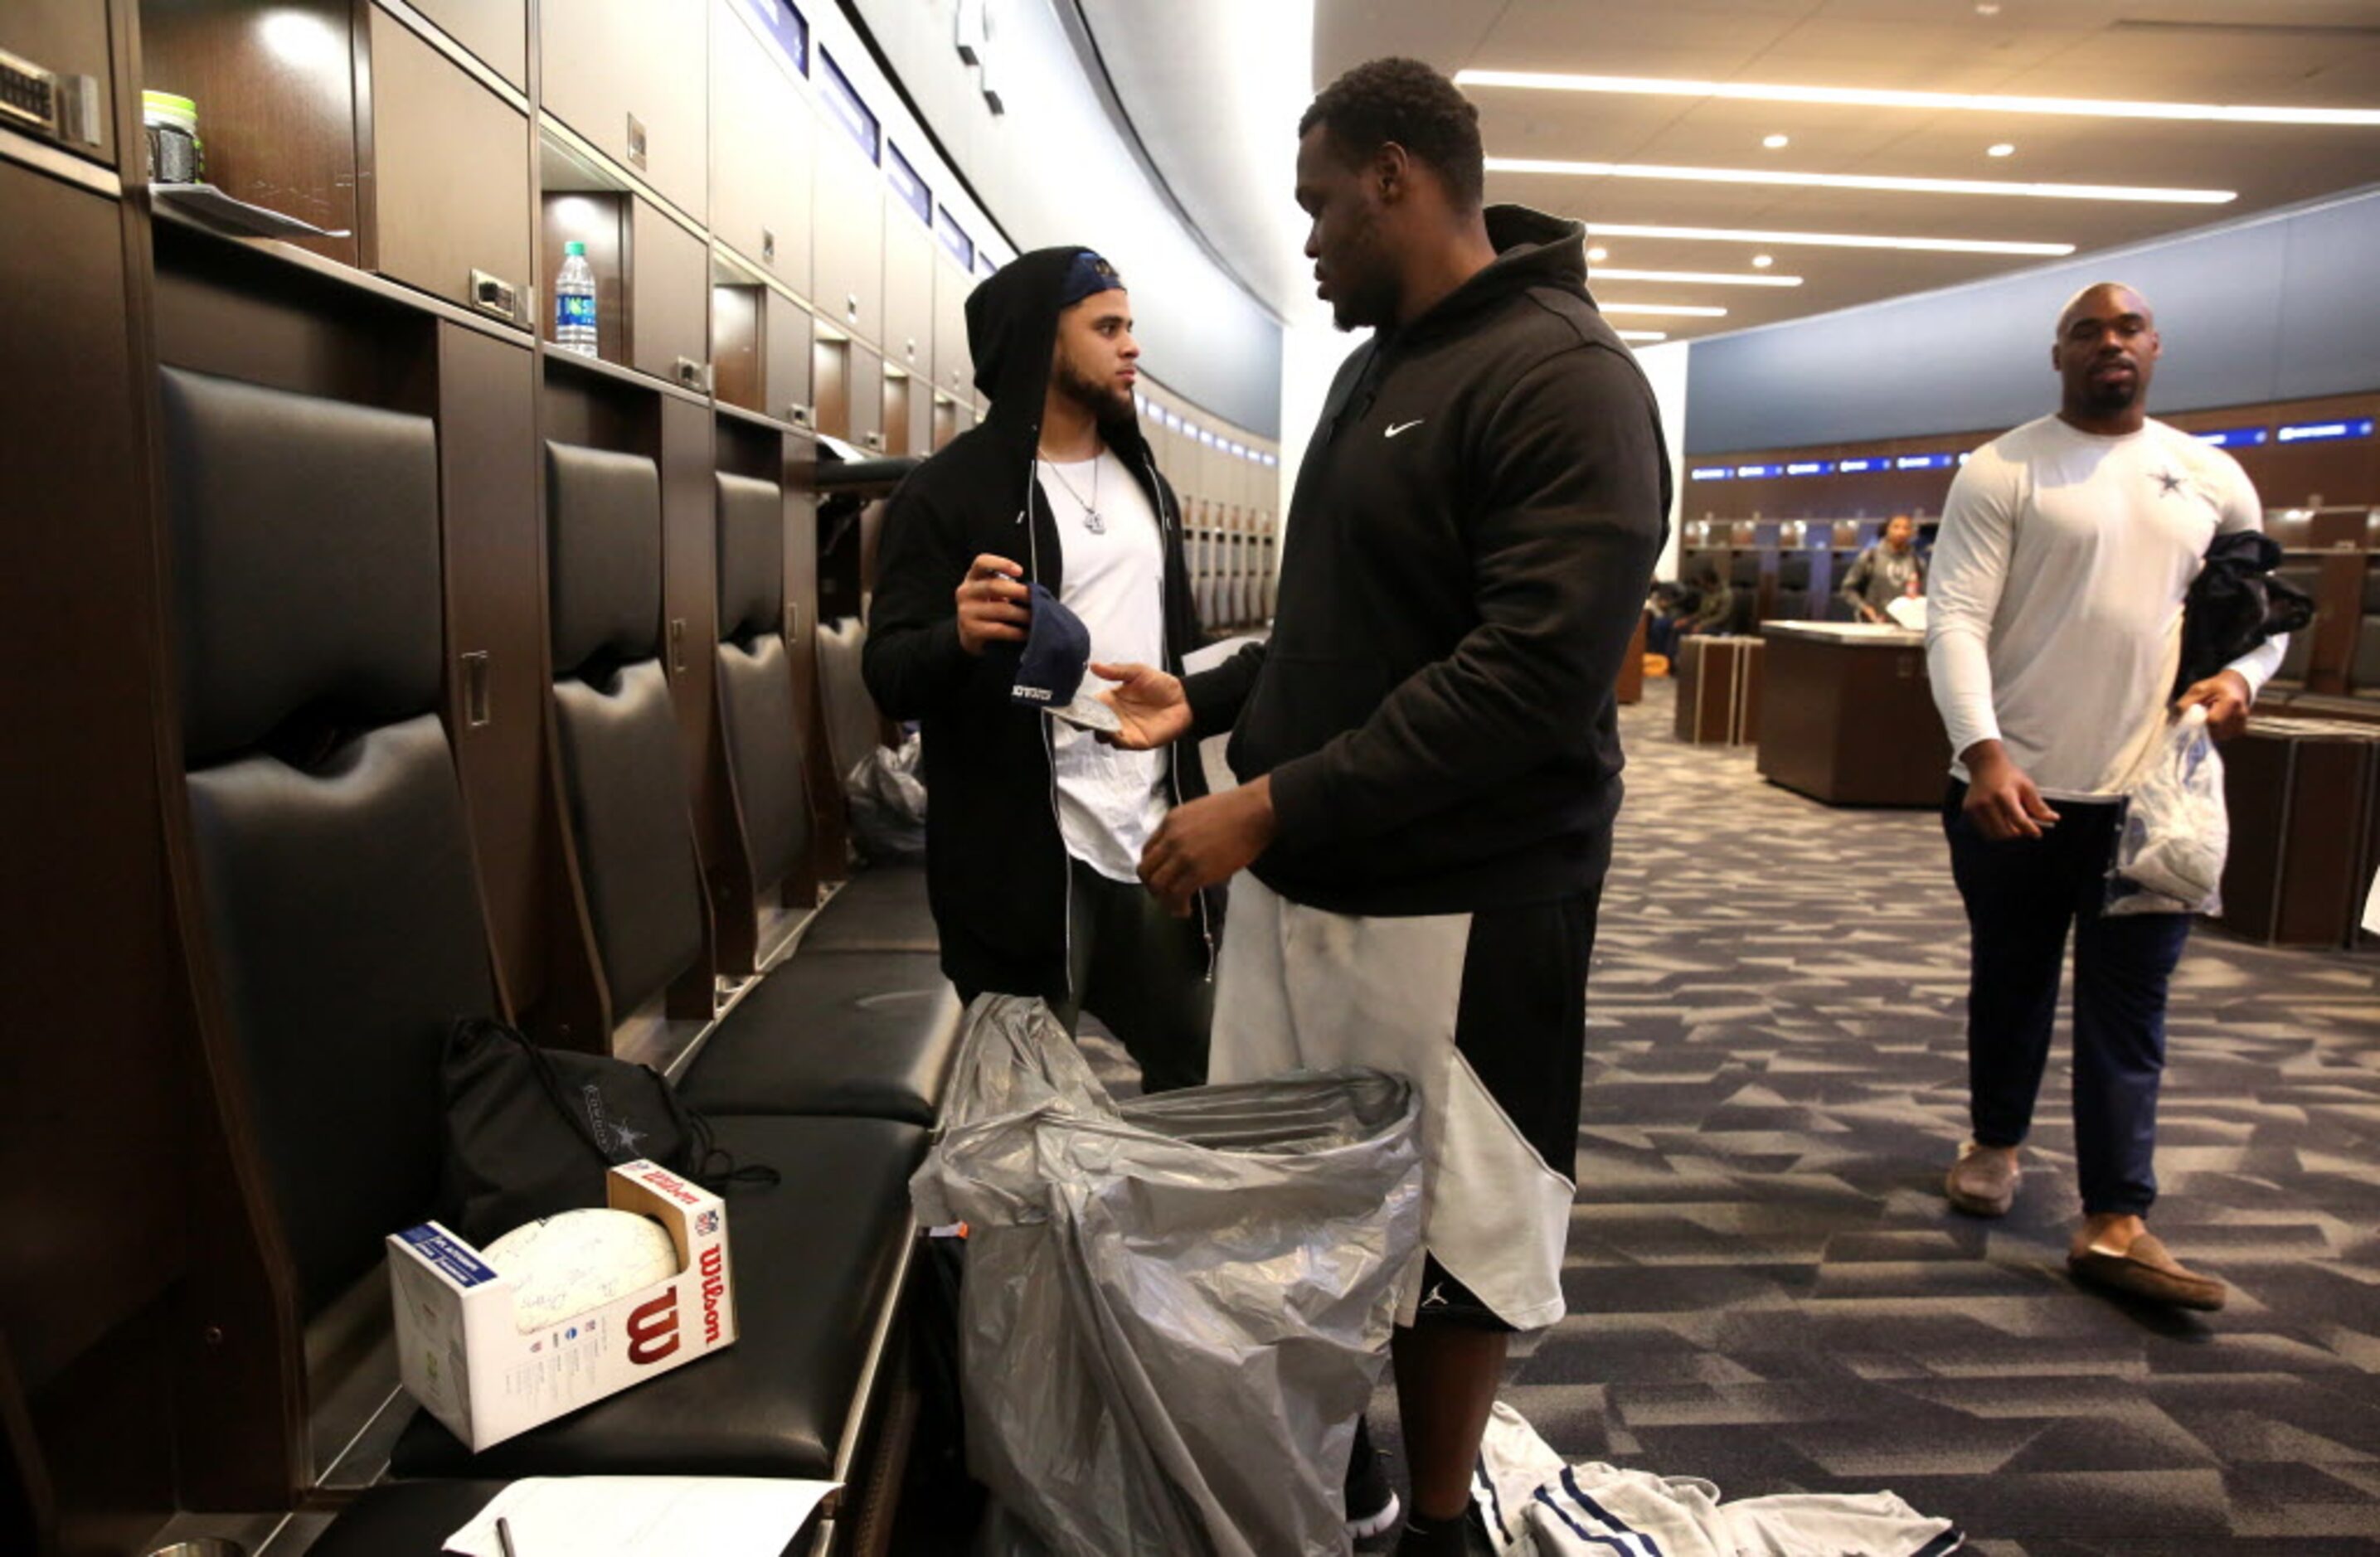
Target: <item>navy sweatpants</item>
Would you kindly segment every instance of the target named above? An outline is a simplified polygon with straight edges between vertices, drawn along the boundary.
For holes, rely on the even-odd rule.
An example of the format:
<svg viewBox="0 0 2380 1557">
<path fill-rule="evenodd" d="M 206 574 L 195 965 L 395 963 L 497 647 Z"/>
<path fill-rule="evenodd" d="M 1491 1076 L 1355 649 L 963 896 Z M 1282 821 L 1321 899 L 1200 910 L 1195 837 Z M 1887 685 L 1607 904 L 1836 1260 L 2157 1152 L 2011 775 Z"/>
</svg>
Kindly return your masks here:
<svg viewBox="0 0 2380 1557">
<path fill-rule="evenodd" d="M 2157 1193 L 2153 1161 L 2156 1106 L 2166 1049 L 2165 1020 L 2169 981 L 2189 935 L 2189 914 L 2108 917 L 2100 912 L 2120 806 L 2054 802 L 2062 819 L 2037 839 L 1987 840 L 1964 817 L 1965 784 L 1953 782 L 1942 814 L 1956 880 L 1973 933 L 1968 1036 L 1973 1135 L 1979 1144 L 2013 1147 L 2027 1139 L 2051 1043 L 2070 929 L 2074 942 L 2072 1119 L 2084 1213 L 2145 1214 Z"/>
</svg>

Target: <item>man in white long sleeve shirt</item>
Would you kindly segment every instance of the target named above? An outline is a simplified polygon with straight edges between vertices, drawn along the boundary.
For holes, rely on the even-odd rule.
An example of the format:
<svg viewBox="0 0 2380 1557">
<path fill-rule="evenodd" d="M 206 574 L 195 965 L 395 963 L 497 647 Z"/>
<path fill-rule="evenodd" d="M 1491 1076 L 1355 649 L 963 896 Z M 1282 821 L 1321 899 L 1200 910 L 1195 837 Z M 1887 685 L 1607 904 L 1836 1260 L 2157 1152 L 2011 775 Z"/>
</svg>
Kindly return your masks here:
<svg viewBox="0 0 2380 1557">
<path fill-rule="evenodd" d="M 2244 473 L 2228 455 L 2145 416 L 2145 397 L 2161 346 L 2149 304 L 2131 288 L 2105 283 L 2080 293 L 2061 313 L 2050 359 L 2062 379 L 2062 409 L 2006 434 L 1971 455 L 1950 489 L 1935 553 L 1928 622 L 1929 672 L 1957 761 L 1943 818 L 1973 941 L 1968 1035 L 1973 1135 L 1945 1185 L 1955 1206 L 1982 1216 L 2008 1211 L 2048 1053 L 2070 926 L 2074 933 L 2074 1128 L 2084 1219 L 2068 1256 L 2077 1278 L 2180 1307 L 2219 1309 L 2225 1285 L 2183 1267 L 2145 1227 L 2155 1188 L 2152 1156 L 2168 984 L 2189 934 L 2187 914 L 2106 917 L 2100 911 L 2122 797 L 2136 764 L 2165 727 L 2179 665 L 2183 597 L 2217 534 L 2261 527 L 2261 505 Z M 2218 740 L 2235 734 L 2285 646 L 2277 638 L 2183 693 L 2177 706 L 2204 704 Z"/>
</svg>

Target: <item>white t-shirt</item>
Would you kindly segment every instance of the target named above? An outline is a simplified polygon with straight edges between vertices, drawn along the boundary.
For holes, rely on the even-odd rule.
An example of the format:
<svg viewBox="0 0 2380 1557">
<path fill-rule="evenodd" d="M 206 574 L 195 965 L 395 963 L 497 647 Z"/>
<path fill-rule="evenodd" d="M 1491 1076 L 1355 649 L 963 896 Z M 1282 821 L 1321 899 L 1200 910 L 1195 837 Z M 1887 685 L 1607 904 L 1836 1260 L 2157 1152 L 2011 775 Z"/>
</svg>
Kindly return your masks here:
<svg viewBox="0 0 2380 1557">
<path fill-rule="evenodd" d="M 2164 725 L 2180 657 L 2182 602 L 2216 534 L 2261 528 L 2261 504 L 2246 475 L 2228 454 L 2155 419 L 2136 433 L 2112 437 L 2084 433 L 2052 415 L 2020 427 L 1973 453 L 1955 479 L 1946 504 L 1929 580 L 1928 664 L 1960 778 L 1968 776 L 1956 755 L 1994 737 L 2047 798 L 2083 801 L 2115 797 Z M 2278 665 L 2286 641 L 2275 638 L 2232 665 L 2256 691 Z"/>
<path fill-rule="evenodd" d="M 1090 634 L 1093 662 L 1163 665 L 1164 546 L 1158 518 L 1124 464 L 1111 451 L 1095 460 L 1060 465 L 1040 461 L 1036 469 L 1062 539 L 1062 580 L 1058 598 L 1082 620 Z M 1089 730 L 1056 719 L 1050 722 L 1061 833 L 1070 854 L 1112 880 L 1135 882 L 1143 849 L 1162 820 L 1167 807 L 1165 753 L 1126 751 L 1104 744 Z M 1095 502 L 1100 527 L 1092 529 L 1087 513 Z M 1107 684 L 1087 676 L 1085 691 L 1096 692 Z"/>
</svg>

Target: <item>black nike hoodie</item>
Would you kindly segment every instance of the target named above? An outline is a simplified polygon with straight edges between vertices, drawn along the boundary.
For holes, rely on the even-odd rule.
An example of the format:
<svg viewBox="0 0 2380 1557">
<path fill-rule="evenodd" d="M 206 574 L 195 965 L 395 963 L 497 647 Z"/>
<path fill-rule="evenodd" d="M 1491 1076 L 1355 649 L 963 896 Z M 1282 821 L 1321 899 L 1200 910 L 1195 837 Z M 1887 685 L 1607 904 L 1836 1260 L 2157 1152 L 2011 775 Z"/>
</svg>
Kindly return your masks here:
<svg viewBox="0 0 2380 1557">
<path fill-rule="evenodd" d="M 953 594 L 978 554 L 1014 560 L 1055 596 L 1062 590 L 1062 542 L 1036 476 L 1036 454 L 1056 333 L 1060 289 L 1079 247 L 1026 253 L 975 288 L 965 308 L 978 384 L 991 401 L 986 421 L 955 439 L 902 482 L 888 504 L 863 661 L 866 684 L 884 714 L 921 724 L 928 810 L 928 878 L 945 972 L 963 992 L 997 991 L 1062 1000 L 1068 995 L 1069 858 L 1058 826 L 1049 721 L 1036 707 L 1011 700 L 1019 646 L 997 643 L 978 658 L 960 646 Z M 1102 419 L 1100 436 L 1137 480 L 1163 532 L 1165 670 L 1180 675 L 1182 653 L 1200 641 L 1184 557 L 1178 501 L 1157 469 L 1135 416 Z M 1174 804 L 1206 792 L 1195 744 L 1184 741 L 1169 754 Z M 1210 906 L 1206 903 L 1183 926 L 1190 937 L 1203 936 Z"/>
<path fill-rule="evenodd" d="M 1230 764 L 1243 782 L 1269 774 L 1279 836 L 1253 868 L 1290 900 L 1349 914 L 1451 913 L 1568 896 L 1601 880 L 1621 789 L 1613 686 L 1666 535 L 1671 478 L 1653 391 L 1587 293 L 1583 226 L 1517 207 L 1494 207 L 1486 215 L 1497 259 L 1421 317 L 1357 348 L 1340 371 L 1299 471 L 1286 531 L 1273 635 L 1187 683 L 1198 735 L 1231 730 Z"/>
</svg>

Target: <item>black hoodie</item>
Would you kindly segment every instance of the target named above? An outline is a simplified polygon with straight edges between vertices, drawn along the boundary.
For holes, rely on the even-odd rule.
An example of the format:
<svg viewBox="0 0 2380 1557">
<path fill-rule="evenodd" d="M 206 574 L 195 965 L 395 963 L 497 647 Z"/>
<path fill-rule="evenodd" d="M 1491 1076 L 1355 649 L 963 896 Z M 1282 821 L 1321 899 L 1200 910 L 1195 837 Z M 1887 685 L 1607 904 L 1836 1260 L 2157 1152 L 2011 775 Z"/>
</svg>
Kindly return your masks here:
<svg viewBox="0 0 2380 1557">
<path fill-rule="evenodd" d="M 1358 915 L 1457 912 L 1569 895 L 1601 879 L 1621 788 L 1613 686 L 1666 534 L 1671 479 L 1654 394 L 1586 291 L 1582 226 L 1514 207 L 1487 212 L 1498 259 L 1417 320 L 1359 348 L 1341 369 L 1300 470 L 1288 521 L 1273 636 L 1188 683 L 1198 734 L 1231 729 L 1230 764 L 1244 782 L 1269 773 L 1279 837 L 1254 866 L 1259 878 L 1293 901 Z"/>
<path fill-rule="evenodd" d="M 965 308 L 978 384 L 990 399 L 990 415 L 905 478 L 889 501 L 864 654 L 865 681 L 880 709 L 894 719 L 920 721 L 928 805 L 928 880 L 945 972 L 964 992 L 998 991 L 1060 1000 L 1068 996 L 1068 856 L 1058 826 L 1048 719 L 1009 697 L 1019 648 L 999 643 L 977 658 L 960 646 L 953 593 L 978 554 L 1008 557 L 1056 596 L 1063 585 L 1062 540 L 1036 476 L 1036 454 L 1057 328 L 1059 287 L 1079 247 L 1066 247 L 1025 254 L 975 288 Z M 1166 670 L 1180 674 L 1182 653 L 1198 642 L 1174 493 L 1157 471 L 1135 416 L 1103 418 L 1100 436 L 1138 481 L 1163 531 Z M 1169 754 L 1174 803 L 1205 793 L 1195 744 L 1185 741 Z M 1183 929 L 1201 935 L 1207 905 Z"/>
</svg>

